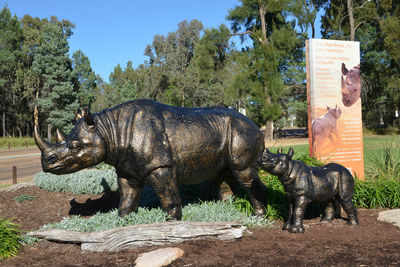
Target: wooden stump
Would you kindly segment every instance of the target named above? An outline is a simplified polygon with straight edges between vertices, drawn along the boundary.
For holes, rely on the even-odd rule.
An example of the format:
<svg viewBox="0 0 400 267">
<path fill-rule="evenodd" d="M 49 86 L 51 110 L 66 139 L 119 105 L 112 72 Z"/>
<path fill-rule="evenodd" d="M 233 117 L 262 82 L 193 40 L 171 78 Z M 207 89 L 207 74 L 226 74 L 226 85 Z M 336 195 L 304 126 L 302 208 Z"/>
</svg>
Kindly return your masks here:
<svg viewBox="0 0 400 267">
<path fill-rule="evenodd" d="M 60 242 L 80 243 L 82 250 L 99 252 L 106 251 L 117 251 L 145 246 L 164 245 L 174 243 L 179 243 L 188 240 L 208 239 L 231 240 L 241 238 L 246 227 L 237 223 L 225 222 L 187 222 L 178 221 L 159 224 L 148 224 L 136 225 L 112 229 L 107 231 L 93 232 L 88 233 L 84 232 L 78 232 L 56 229 L 46 230 L 27 233 L 29 236 L 41 238 L 48 240 Z"/>
</svg>

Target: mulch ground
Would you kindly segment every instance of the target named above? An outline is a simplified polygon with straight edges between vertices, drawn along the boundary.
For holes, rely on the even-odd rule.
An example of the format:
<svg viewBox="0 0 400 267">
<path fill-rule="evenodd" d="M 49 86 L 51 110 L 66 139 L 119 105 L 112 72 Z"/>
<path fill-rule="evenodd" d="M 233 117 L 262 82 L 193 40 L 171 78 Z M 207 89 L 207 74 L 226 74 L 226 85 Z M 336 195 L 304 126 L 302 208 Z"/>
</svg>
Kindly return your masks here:
<svg viewBox="0 0 400 267">
<path fill-rule="evenodd" d="M 292 234 L 280 231 L 281 223 L 277 222 L 273 228 L 254 228 L 240 240 L 232 241 L 190 241 L 176 245 L 186 253 L 183 257 L 175 262 L 170 266 L 400 266 L 400 230 L 390 224 L 376 221 L 380 210 L 370 210 L 360 209 L 359 214 L 360 226 L 347 226 L 344 221 L 339 219 L 330 224 L 320 224 L 318 218 L 310 219 L 305 221 L 306 230 L 305 234 Z M 0 218 L 8 218 L 19 224 L 23 230 L 28 231 L 37 229 L 44 224 L 60 221 L 64 217 L 74 214 L 80 214 L 86 216 L 96 213 L 101 206 L 104 211 L 117 207 L 118 197 L 114 196 L 72 195 L 74 194 L 48 192 L 35 187 L 26 187 L 13 192 L 0 191 Z M 41 241 L 30 247 L 24 247 L 17 256 L 0 262 L 0 266 L 132 266 L 139 253 L 150 251 L 156 247 L 148 247 L 116 253 L 101 253 L 81 252 L 79 245 Z M 23 194 L 35 196 L 34 200 L 19 203 L 13 199 Z"/>
</svg>

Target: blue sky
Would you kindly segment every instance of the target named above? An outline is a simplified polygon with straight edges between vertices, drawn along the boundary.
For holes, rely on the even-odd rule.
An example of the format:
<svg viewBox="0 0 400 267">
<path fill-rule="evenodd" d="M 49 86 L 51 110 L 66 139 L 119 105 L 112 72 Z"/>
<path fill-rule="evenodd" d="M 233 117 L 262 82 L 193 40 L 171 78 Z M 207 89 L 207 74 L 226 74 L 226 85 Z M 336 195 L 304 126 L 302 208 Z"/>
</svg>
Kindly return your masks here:
<svg viewBox="0 0 400 267">
<path fill-rule="evenodd" d="M 128 1 L 116 0 L 112 1 L 76 0 L 61 1 L 49 0 L 0 0 L 0 8 L 7 5 L 11 12 L 21 18 L 26 13 L 33 17 L 48 18 L 55 15 L 59 19 L 67 19 L 76 25 L 73 36 L 69 40 L 71 54 L 80 48 L 89 58 L 94 71 L 107 81 L 110 74 L 118 63 L 124 67 L 129 59 L 136 66 L 144 62 L 144 50 L 147 44 L 151 44 L 154 36 L 158 34 L 166 35 L 167 33 L 176 31 L 178 23 L 185 20 L 199 19 L 206 28 L 217 27 L 223 23 L 230 26 L 229 22 L 225 19 L 228 14 L 229 10 L 240 4 L 239 0 L 169 0 L 165 1 L 157 0 L 153 1 L 133 0 Z"/>
</svg>

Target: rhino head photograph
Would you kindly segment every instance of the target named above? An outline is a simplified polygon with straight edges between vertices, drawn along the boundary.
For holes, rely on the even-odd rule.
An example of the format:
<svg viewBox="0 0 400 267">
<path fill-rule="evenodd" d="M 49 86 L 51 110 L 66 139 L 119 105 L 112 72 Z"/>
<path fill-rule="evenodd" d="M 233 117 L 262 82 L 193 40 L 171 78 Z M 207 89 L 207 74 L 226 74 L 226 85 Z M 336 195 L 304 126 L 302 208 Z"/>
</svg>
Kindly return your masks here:
<svg viewBox="0 0 400 267">
<path fill-rule="evenodd" d="M 35 109 L 34 138 L 41 151 L 42 171 L 58 174 L 68 174 L 104 162 L 115 167 L 120 192 L 119 215 L 123 216 L 137 210 L 142 190 L 145 185 L 152 187 L 159 199 L 163 210 L 173 219 L 181 219 L 181 209 L 182 203 L 178 188 L 180 184 L 194 185 L 209 181 L 219 189 L 223 182 L 227 183 L 234 194 L 244 192 L 248 195 L 257 216 L 265 213 L 266 186 L 259 180 L 257 160 L 264 150 L 264 135 L 253 121 L 235 110 L 221 107 L 207 108 L 184 108 L 166 105 L 151 100 L 143 99 L 127 102 L 91 115 L 89 110 L 78 111 L 74 127 L 66 137 L 57 129 L 57 143 L 47 143 L 40 135 L 37 109 Z"/>
<path fill-rule="evenodd" d="M 360 65 L 355 66 L 351 69 L 347 69 L 346 65 L 342 62 L 341 71 L 342 71 L 341 82 L 342 101 L 344 105 L 344 106 L 349 107 L 356 103 L 359 98 L 360 98 L 361 92 L 361 82 L 360 69 Z"/>
<path fill-rule="evenodd" d="M 51 144 L 42 139 L 39 132 L 38 119 L 38 112 L 36 107 L 35 110 L 34 139 L 41 152 L 41 158 L 42 168 L 44 172 L 49 172 L 55 174 L 66 174 L 75 172 L 85 168 L 93 166 L 103 161 L 105 154 L 105 147 L 104 140 L 96 132 L 92 115 L 86 110 L 79 110 L 76 116 L 77 120 L 75 126 L 67 137 L 58 129 L 56 131 L 57 143 Z"/>
</svg>

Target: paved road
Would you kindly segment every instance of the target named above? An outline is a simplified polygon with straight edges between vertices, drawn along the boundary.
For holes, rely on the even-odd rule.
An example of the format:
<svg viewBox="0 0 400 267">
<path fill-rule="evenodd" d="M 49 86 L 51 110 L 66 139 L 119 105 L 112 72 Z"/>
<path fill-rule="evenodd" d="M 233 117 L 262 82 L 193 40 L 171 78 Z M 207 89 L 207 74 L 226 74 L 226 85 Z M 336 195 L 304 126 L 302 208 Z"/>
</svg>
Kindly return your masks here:
<svg viewBox="0 0 400 267">
<path fill-rule="evenodd" d="M 15 166 L 17 167 L 17 178 L 18 182 L 24 181 L 25 182 L 31 180 L 35 174 L 41 171 L 40 155 L 40 151 L 37 149 L 31 148 L 33 149 L 14 151 L 0 151 L 0 183 L 12 183 L 12 167 Z"/>
</svg>

